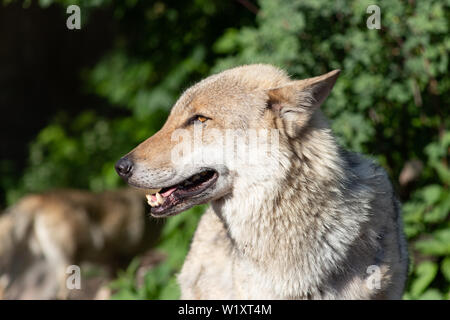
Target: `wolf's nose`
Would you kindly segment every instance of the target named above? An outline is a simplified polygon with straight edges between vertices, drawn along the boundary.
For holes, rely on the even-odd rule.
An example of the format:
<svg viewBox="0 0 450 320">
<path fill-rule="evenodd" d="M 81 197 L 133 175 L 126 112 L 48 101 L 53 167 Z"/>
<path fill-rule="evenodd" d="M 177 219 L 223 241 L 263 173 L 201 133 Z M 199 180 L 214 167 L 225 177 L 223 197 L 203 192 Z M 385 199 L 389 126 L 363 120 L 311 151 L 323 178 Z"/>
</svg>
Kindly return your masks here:
<svg viewBox="0 0 450 320">
<path fill-rule="evenodd" d="M 118 174 L 123 178 L 127 178 L 131 175 L 133 167 L 133 162 L 126 157 L 124 157 L 117 161 L 115 168 Z"/>
</svg>

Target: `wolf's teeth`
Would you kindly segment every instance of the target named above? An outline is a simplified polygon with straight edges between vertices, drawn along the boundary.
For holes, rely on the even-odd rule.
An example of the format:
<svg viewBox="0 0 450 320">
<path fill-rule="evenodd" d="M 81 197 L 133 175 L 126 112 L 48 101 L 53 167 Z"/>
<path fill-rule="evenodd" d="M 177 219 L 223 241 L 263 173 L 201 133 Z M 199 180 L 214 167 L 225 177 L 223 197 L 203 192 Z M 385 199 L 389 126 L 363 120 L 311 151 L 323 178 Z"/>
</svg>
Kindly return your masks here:
<svg viewBox="0 0 450 320">
<path fill-rule="evenodd" d="M 146 194 L 146 198 L 148 203 L 151 207 L 155 207 L 157 204 L 157 202 L 153 201 L 151 196 L 150 194 Z"/>
<path fill-rule="evenodd" d="M 165 199 L 158 193 L 156 193 L 157 202 L 160 206 L 161 205 L 165 202 Z"/>
</svg>

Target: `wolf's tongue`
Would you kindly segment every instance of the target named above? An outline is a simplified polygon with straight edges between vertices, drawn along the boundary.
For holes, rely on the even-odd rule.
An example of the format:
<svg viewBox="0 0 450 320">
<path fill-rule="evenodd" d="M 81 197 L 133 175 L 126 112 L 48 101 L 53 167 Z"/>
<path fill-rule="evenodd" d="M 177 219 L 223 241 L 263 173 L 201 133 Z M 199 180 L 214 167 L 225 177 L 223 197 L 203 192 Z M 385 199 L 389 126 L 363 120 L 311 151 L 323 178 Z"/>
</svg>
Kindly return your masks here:
<svg viewBox="0 0 450 320">
<path fill-rule="evenodd" d="M 172 187 L 174 188 L 171 188 L 163 193 L 162 192 L 162 196 L 167 197 L 171 195 L 169 194 L 171 194 L 176 190 L 178 189 L 176 187 Z"/>
<path fill-rule="evenodd" d="M 174 187 L 160 194 L 164 197 L 167 197 L 175 191 L 178 188 Z M 151 194 L 151 197 L 152 201 L 157 202 L 157 198 L 155 194 Z"/>
</svg>

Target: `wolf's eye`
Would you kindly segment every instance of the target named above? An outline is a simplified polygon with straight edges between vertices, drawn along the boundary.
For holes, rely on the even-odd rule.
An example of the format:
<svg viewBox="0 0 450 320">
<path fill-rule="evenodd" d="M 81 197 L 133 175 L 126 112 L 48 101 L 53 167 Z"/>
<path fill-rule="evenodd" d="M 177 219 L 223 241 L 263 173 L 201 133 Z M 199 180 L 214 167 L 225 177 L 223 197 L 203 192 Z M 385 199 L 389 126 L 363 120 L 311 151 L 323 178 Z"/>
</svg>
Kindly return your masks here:
<svg viewBox="0 0 450 320">
<path fill-rule="evenodd" d="M 203 123 L 210 119 L 210 118 L 200 115 L 196 115 L 194 116 L 189 120 L 189 124 L 193 124 L 197 122 L 202 123 Z"/>
</svg>

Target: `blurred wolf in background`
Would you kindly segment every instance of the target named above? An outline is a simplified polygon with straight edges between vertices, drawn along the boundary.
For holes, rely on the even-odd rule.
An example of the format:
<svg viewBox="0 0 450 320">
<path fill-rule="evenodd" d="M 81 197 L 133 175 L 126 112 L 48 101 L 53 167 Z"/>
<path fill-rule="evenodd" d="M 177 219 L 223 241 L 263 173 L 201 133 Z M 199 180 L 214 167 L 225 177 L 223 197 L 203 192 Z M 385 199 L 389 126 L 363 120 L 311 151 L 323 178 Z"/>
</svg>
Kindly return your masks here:
<svg viewBox="0 0 450 320">
<path fill-rule="evenodd" d="M 134 189 L 122 189 L 95 194 L 91 192 L 76 190 L 59 190 L 26 196 L 0 216 L 0 290 L 4 291 L 4 299 L 49 298 L 66 298 L 68 293 L 65 282 L 67 277 L 66 268 L 70 265 L 77 265 L 84 261 L 88 261 L 103 264 L 112 272 L 121 267 L 125 267 L 135 255 L 141 253 L 153 245 L 159 234 L 162 224 L 146 218 L 146 206 L 142 192 Z M 27 286 L 37 285 L 41 291 L 27 294 Z M 39 281 L 48 281 L 48 285 L 39 285 Z"/>
<path fill-rule="evenodd" d="M 339 70 L 305 80 L 291 80 L 284 71 L 269 65 L 249 65 L 228 70 L 205 79 L 187 90 L 176 103 L 162 129 L 117 162 L 116 171 L 133 187 L 158 189 L 147 195 L 153 216 L 162 217 L 177 214 L 197 204 L 211 202 L 211 206 L 201 219 L 179 278 L 183 299 L 401 299 L 404 288 L 408 265 L 407 251 L 403 232 L 400 206 L 386 173 L 380 166 L 358 154 L 347 151 L 339 147 L 320 108 L 335 84 Z M 220 133 L 229 129 L 240 132 L 241 139 L 250 130 L 273 129 L 279 133 L 278 149 L 264 165 L 218 161 L 212 157 L 197 161 L 198 154 L 216 155 L 222 152 L 223 144 Z M 202 129 L 201 144 L 173 158 L 180 136 L 176 133 L 183 129 L 183 138 L 194 135 L 197 129 Z M 264 148 L 251 153 L 258 158 L 267 156 Z M 250 140 L 244 138 L 237 147 L 250 146 Z"/>
</svg>

